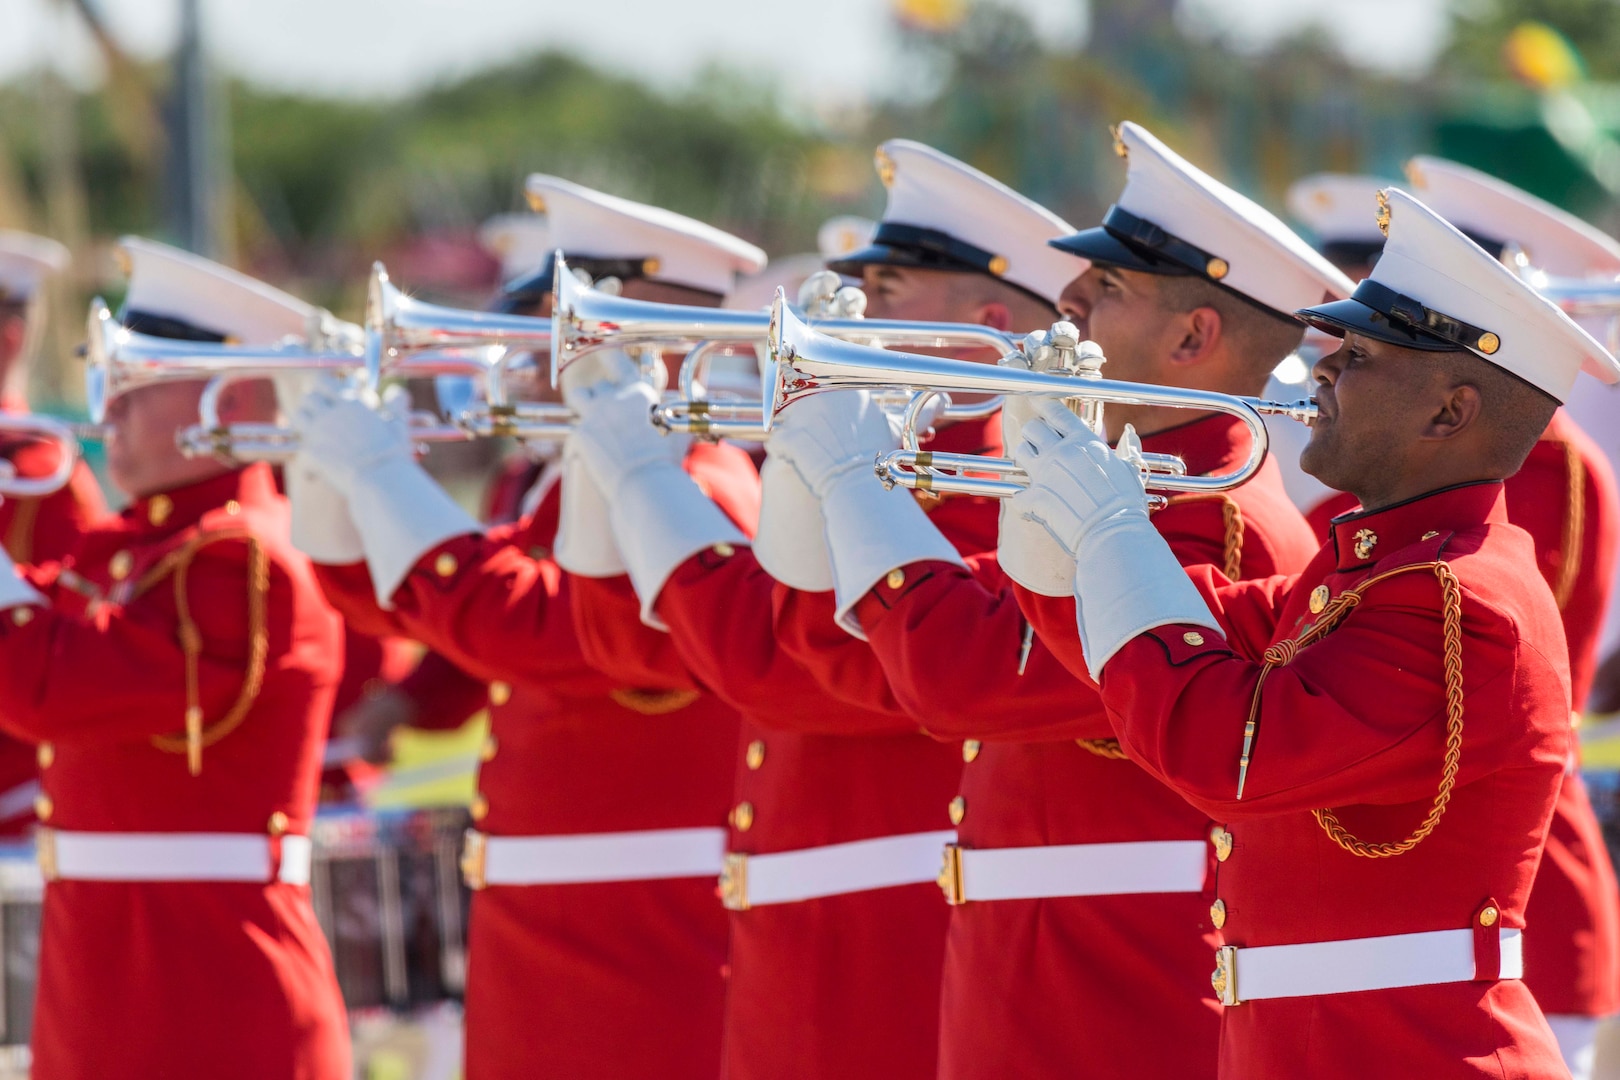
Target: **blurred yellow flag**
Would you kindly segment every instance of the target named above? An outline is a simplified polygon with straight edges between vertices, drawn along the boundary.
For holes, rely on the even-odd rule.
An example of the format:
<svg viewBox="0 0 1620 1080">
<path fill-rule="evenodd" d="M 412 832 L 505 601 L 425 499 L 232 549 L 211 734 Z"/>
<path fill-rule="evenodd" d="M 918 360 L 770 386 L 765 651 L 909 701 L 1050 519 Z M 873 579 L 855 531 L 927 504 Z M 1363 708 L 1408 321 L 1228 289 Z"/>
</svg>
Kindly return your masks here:
<svg viewBox="0 0 1620 1080">
<path fill-rule="evenodd" d="M 904 25 L 914 29 L 937 33 L 949 32 L 959 27 L 966 17 L 969 5 L 968 0 L 891 0 L 895 17 Z"/>
<path fill-rule="evenodd" d="M 1528 20 L 1514 27 L 1503 44 L 1503 58 L 1512 76 L 1535 89 L 1545 91 L 1565 88 L 1586 78 L 1584 64 L 1577 49 L 1562 33 L 1545 23 Z"/>
</svg>

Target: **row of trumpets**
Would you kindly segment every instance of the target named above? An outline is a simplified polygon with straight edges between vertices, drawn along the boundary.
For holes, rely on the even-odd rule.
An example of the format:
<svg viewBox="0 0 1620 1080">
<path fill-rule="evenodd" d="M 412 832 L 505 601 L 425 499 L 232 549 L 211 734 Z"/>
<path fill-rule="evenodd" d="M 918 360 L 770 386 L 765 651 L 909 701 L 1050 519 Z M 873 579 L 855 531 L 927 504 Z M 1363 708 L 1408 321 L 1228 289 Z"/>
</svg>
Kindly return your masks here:
<svg viewBox="0 0 1620 1080">
<path fill-rule="evenodd" d="M 179 341 L 140 334 L 120 326 L 99 300 L 91 308 L 88 351 L 88 401 L 93 422 L 100 423 L 113 396 L 157 381 L 209 379 L 198 424 L 177 435 L 183 451 L 238 460 L 287 460 L 297 451 L 297 432 L 274 424 L 222 425 L 215 406 L 220 388 L 232 380 L 335 374 L 375 387 L 385 379 L 455 376 L 475 389 L 450 406 L 409 416 L 413 436 L 423 443 L 501 436 L 540 441 L 566 437 L 575 419 L 566 405 L 514 400 L 511 383 L 548 356 L 552 386 L 560 386 L 568 366 L 596 351 L 613 349 L 637 359 L 650 378 L 665 354 L 681 354 L 677 379 L 648 419 L 660 429 L 707 438 L 764 440 L 781 412 L 806 395 L 837 389 L 868 389 L 901 417 L 902 449 L 879 457 L 874 466 L 885 484 L 978 495 L 1008 496 L 1028 481 L 1009 459 L 921 451 L 920 418 L 930 397 L 955 394 L 984 398 L 978 405 L 948 404 L 934 415 L 946 421 L 990 414 L 1006 394 L 1059 397 L 1100 433 L 1106 404 L 1171 407 L 1233 415 L 1250 430 L 1251 452 L 1239 468 L 1217 475 L 1189 476 L 1179 460 L 1161 455 L 1136 455 L 1148 489 L 1157 492 L 1210 492 L 1241 485 L 1262 465 L 1269 444 L 1262 416 L 1275 413 L 1309 424 L 1317 412 L 1312 401 L 1280 403 L 1203 391 L 1109 380 L 1101 375 L 1104 355 L 1065 321 L 1022 338 L 979 325 L 826 317 L 828 310 L 861 310 L 863 298 L 828 272 L 809 279 L 795 311 L 780 290 L 768 314 L 636 301 L 592 286 L 557 253 L 550 318 L 457 309 L 416 301 L 394 286 L 380 263 L 373 268 L 363 326 L 324 317 L 304 338 L 267 348 Z M 1620 285 L 1542 280 L 1542 293 L 1582 313 L 1620 313 Z M 759 396 L 709 391 L 707 373 L 716 355 L 751 351 L 760 369 Z M 983 349 L 1002 355 L 995 365 L 908 352 L 901 349 Z"/>
</svg>

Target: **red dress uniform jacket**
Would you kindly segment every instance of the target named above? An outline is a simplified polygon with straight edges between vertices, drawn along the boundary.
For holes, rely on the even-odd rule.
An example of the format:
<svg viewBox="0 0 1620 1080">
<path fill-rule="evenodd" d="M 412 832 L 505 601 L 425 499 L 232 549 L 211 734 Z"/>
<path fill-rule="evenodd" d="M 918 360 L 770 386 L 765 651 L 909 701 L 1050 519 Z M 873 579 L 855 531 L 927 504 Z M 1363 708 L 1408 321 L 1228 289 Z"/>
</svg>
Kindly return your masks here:
<svg viewBox="0 0 1620 1080">
<path fill-rule="evenodd" d="M 1559 1051 L 1531 994 L 1519 979 L 1496 979 L 1498 932 L 1525 927 L 1524 913 L 1570 744 L 1567 648 L 1551 593 L 1530 569 L 1536 556 L 1528 534 L 1509 524 L 1500 483 L 1466 484 L 1334 523 L 1333 537 L 1302 575 L 1231 584 L 1206 567 L 1191 571 L 1228 635 L 1186 626 L 1164 626 L 1125 643 L 1103 670 L 1101 695 L 1127 752 L 1226 827 L 1217 881 L 1227 944 L 1240 948 L 1340 941 L 1433 931 L 1472 931 L 1475 981 L 1245 1001 L 1224 1011 L 1219 1075 L 1226 1078 L 1411 1076 L 1548 1077 L 1564 1075 Z M 1245 993 L 1242 952 L 1227 982 L 1241 1001 Z"/>
<path fill-rule="evenodd" d="M 108 514 L 101 491 L 87 464 L 79 460 L 67 486 L 43 498 L 7 498 L 0 501 L 0 542 L 18 564 L 56 562 L 70 552 L 82 533 Z M 39 789 L 35 746 L 0 733 L 0 839 L 25 837 L 35 822 L 33 803 Z M 54 474 L 60 462 L 60 448 L 56 443 L 19 435 L 0 436 L 0 456 L 23 478 L 41 478 Z M 27 414 L 27 403 L 9 401 L 0 406 L 0 413 Z"/>
<path fill-rule="evenodd" d="M 40 743 L 43 791 L 39 818 L 55 832 L 257 835 L 277 854 L 284 836 L 307 836 L 313 812 L 324 727 L 336 681 L 340 625 L 319 594 L 306 559 L 289 545 L 286 504 L 275 492 L 268 466 L 257 465 L 135 502 L 117 517 L 88 530 L 63 564 L 30 573 L 50 606 L 12 608 L 0 624 L 0 720 L 15 736 Z M 33 1048 L 35 1077 L 52 1078 L 174 1077 L 348 1078 L 350 1065 L 343 1003 L 306 886 L 285 883 L 50 880 L 51 837 L 40 838 L 47 879 Z M 189 770 L 184 721 L 192 706 L 201 708 L 203 746 L 197 775 Z"/>
<path fill-rule="evenodd" d="M 783 604 L 814 609 L 806 621 L 852 656 L 870 658 L 866 645 L 833 626 L 831 594 L 798 594 L 777 584 L 760 568 L 751 551 L 723 548 L 690 558 L 667 582 L 655 605 L 671 632 L 647 640 L 623 581 L 593 583 L 592 602 L 577 609 L 589 653 L 597 662 L 645 662 L 664 678 L 710 687 L 745 714 L 729 851 L 746 857 L 805 851 L 849 842 L 949 832 L 946 810 L 961 770 L 960 748 L 929 740 L 881 684 L 864 700 L 841 699 L 790 655 L 772 623 Z M 939 984 L 948 911 L 935 884 L 923 882 L 733 910 L 725 1074 L 731 1080 L 839 1077 L 932 1078 L 936 1073 Z M 978 450 L 988 431 L 982 423 L 957 425 L 935 448 Z"/>
<path fill-rule="evenodd" d="M 395 595 L 391 613 L 379 610 L 364 566 L 319 569 L 330 599 L 359 626 L 415 638 L 476 680 L 491 709 L 491 732 L 473 811 L 478 830 L 493 837 L 538 837 L 723 826 L 738 733 L 735 713 L 711 696 L 646 690 L 595 671 L 582 657 L 570 612 L 580 582 L 561 571 L 550 556 L 560 504 L 555 486 L 531 517 L 517 524 L 449 541 L 425 556 Z M 727 925 L 710 877 L 667 880 L 547 885 L 494 885 L 475 891 L 470 918 L 465 1042 L 467 1079 L 650 1076 L 710 1080 L 719 1073 Z M 441 700 L 455 699 L 456 675 L 430 660 L 429 674 L 408 683 L 415 694 L 434 681 Z M 724 487 L 725 463 L 695 452 L 689 468 Z"/>
<path fill-rule="evenodd" d="M 862 626 L 900 702 L 936 737 L 966 738 L 958 842 L 965 848 L 1000 849 L 1079 844 L 1187 840 L 1207 843 L 1211 820 L 1122 756 L 1095 688 L 1071 675 L 1036 638 L 1024 657 L 1025 626 L 1011 584 L 989 551 L 970 556 L 970 568 L 934 563 L 906 567 L 903 583 L 879 585 L 857 608 Z M 1213 876 L 1203 892 L 974 901 L 953 908 L 946 955 L 940 1041 L 942 1078 L 1070 1077 L 1081 1061 L 1089 1077 L 1183 1080 L 1215 1074 L 1219 1008 L 1209 985 L 1210 955 L 1220 943 L 1209 913 Z M 1226 499 L 1181 500 L 1155 514 L 1155 523 L 1184 564 L 1212 563 L 1247 578 L 1301 570 L 1317 548 L 1302 518 L 1286 497 L 1274 462 Z M 1150 437 L 1146 450 L 1179 455 L 1196 474 L 1229 471 L 1248 457 L 1248 430 L 1232 417 L 1212 416 Z M 996 506 L 966 500 L 993 530 Z"/>
<path fill-rule="evenodd" d="M 1536 546 L 1537 563 L 1558 604 L 1569 649 L 1574 711 L 1578 714 L 1584 706 L 1599 659 L 1597 653 L 1613 577 L 1620 526 L 1620 500 L 1606 456 L 1560 409 L 1520 470 L 1505 482 L 1509 520 L 1529 532 Z M 1547 1014 L 1604 1016 L 1620 1010 L 1620 886 L 1579 771 L 1579 745 L 1574 743 L 1526 917 L 1534 932 L 1526 937 L 1526 982 Z M 1354 496 L 1336 495 L 1312 510 L 1311 519 L 1321 535 L 1326 535 L 1333 515 L 1355 509 Z"/>
</svg>

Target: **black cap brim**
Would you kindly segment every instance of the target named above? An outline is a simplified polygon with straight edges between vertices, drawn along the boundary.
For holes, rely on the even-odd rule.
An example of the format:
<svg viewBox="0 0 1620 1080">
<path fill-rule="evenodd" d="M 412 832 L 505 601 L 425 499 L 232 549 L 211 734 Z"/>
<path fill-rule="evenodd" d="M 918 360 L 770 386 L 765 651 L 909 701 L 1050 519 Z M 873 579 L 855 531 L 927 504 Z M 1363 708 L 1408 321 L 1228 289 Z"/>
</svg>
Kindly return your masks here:
<svg viewBox="0 0 1620 1080">
<path fill-rule="evenodd" d="M 1461 346 L 1407 325 L 1393 322 L 1381 312 L 1355 299 L 1345 299 L 1298 310 L 1296 316 L 1314 328 L 1337 337 L 1352 333 L 1408 348 L 1426 351 L 1461 351 Z"/>
<path fill-rule="evenodd" d="M 865 266 L 882 265 L 966 272 L 984 272 L 981 268 L 954 263 L 931 253 L 903 247 L 875 243 L 826 262 L 826 268 L 844 276 L 859 278 Z"/>
<path fill-rule="evenodd" d="M 1106 228 L 1099 226 L 1069 236 L 1048 241 L 1048 246 L 1067 253 L 1085 258 L 1096 264 L 1112 266 L 1154 274 L 1182 276 L 1192 273 L 1186 267 L 1166 259 L 1160 258 L 1122 239 Z"/>
</svg>

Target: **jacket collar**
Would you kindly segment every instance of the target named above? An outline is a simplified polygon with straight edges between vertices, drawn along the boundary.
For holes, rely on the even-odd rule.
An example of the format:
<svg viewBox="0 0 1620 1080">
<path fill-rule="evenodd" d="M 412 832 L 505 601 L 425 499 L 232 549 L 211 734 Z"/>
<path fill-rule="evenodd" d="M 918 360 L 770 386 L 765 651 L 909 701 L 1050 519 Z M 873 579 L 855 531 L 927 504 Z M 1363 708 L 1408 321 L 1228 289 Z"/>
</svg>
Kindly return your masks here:
<svg viewBox="0 0 1620 1080">
<path fill-rule="evenodd" d="M 151 535 L 171 534 L 194 525 L 208 512 L 224 508 L 227 513 L 239 513 L 243 507 L 262 506 L 276 498 L 276 489 L 270 465 L 263 463 L 255 463 L 208 479 L 135 500 L 121 512 L 122 521 L 135 533 Z"/>
<path fill-rule="evenodd" d="M 1489 524 L 1506 524 L 1508 518 L 1502 481 L 1477 481 L 1439 489 L 1375 511 L 1356 510 L 1332 519 L 1329 535 L 1335 550 L 1337 571 L 1346 571 L 1369 567 L 1385 556 L 1416 543 L 1438 539 L 1442 541 L 1452 533 Z"/>
</svg>

